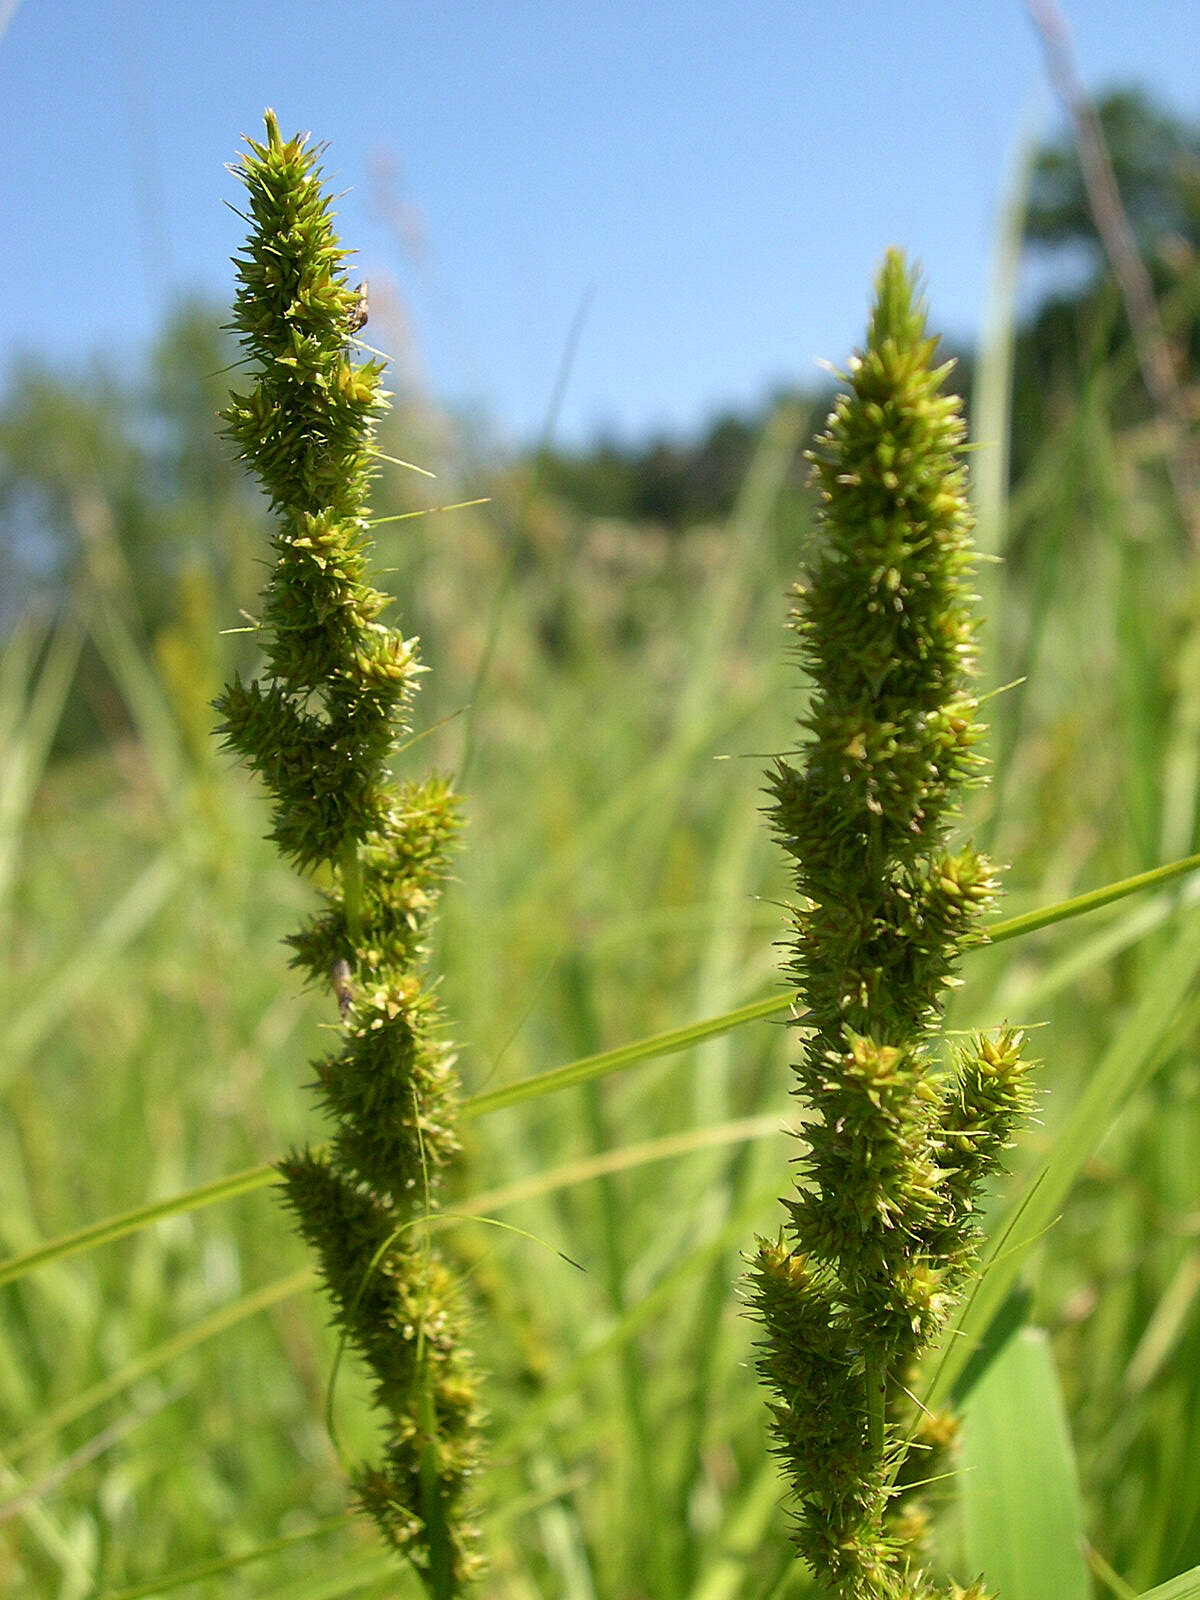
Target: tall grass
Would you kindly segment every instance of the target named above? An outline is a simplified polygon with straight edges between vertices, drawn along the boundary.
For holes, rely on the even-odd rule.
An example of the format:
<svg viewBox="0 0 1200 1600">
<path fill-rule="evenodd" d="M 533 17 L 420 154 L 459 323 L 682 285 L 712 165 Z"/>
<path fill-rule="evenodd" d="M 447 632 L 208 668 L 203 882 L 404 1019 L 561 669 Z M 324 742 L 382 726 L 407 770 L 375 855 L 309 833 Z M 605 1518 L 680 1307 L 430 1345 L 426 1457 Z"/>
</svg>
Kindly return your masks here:
<svg viewBox="0 0 1200 1600">
<path fill-rule="evenodd" d="M 788 480 L 805 421 L 784 413 L 767 433 L 732 524 L 669 540 L 658 529 L 594 523 L 536 496 L 524 520 L 475 738 L 465 846 L 444 904 L 437 956 L 467 1092 L 481 1096 L 559 1065 L 782 994 L 774 974 L 783 870 L 759 815 L 762 756 L 787 748 L 796 703 L 781 633 L 808 512 Z M 139 648 L 120 594 L 97 573 L 64 629 L 15 633 L 0 670 L 0 890 L 6 1006 L 0 1212 L 6 1253 L 23 1253 L 98 1220 L 258 1167 L 323 1129 L 296 1094 L 294 1062 L 322 1052 L 328 1000 L 297 1001 L 282 942 L 310 901 L 264 842 L 266 807 L 248 782 L 188 731 L 221 680 L 211 645 L 224 621 L 198 588 L 164 655 Z M 746 1240 L 773 1227 L 789 1104 L 785 1031 L 764 1018 L 469 1119 L 462 1210 L 492 1213 L 530 1233 L 444 1230 L 482 1308 L 471 1338 L 489 1383 L 491 1462 L 482 1498 L 490 1593 L 504 1600 L 749 1600 L 807 1592 L 788 1543 L 751 1365 L 752 1328 L 734 1296 Z M 1003 1016 L 1053 1033 L 1040 1124 L 1022 1139 L 992 1220 L 993 1266 L 942 1371 L 966 1411 L 965 1457 L 940 1553 L 955 1570 L 985 1569 L 1007 1598 L 1084 1593 L 1089 1581 L 1075 1533 L 1136 1593 L 1200 1563 L 1200 1291 L 1196 1184 L 1200 914 L 1188 879 L 971 955 L 949 1026 L 966 1029 Z M 238 1193 L 46 1261 L 0 1288 L 0 1401 L 6 1415 L 0 1591 L 19 1599 L 173 1593 L 215 1597 L 418 1596 L 347 1511 L 323 1411 L 335 1344 L 299 1245 L 259 1178 Z M 987 622 L 996 634 L 991 687 L 1026 680 L 988 703 L 997 781 L 972 820 L 1009 871 L 1007 911 L 1047 905 L 1195 848 L 1200 605 L 1145 439 L 1114 430 L 1100 365 L 997 525 Z M 526 487 L 514 468 L 485 506 L 379 529 L 383 556 L 432 667 L 417 758 L 451 769 Z M 84 760 L 50 763 L 47 755 L 81 638 L 89 636 L 119 682 L 133 730 Z M 344 1449 L 370 1448 L 364 1389 L 343 1369 L 332 1401 Z M 448 462 L 430 504 L 473 497 Z"/>
</svg>

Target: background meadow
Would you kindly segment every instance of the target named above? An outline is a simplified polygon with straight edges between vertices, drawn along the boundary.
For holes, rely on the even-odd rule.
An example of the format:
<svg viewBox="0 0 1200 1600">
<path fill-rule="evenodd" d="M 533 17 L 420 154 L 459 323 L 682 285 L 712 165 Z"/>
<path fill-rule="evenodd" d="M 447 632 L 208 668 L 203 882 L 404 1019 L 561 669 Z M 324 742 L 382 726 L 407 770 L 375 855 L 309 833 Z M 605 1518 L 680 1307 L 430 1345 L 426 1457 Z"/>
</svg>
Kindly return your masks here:
<svg viewBox="0 0 1200 1600">
<path fill-rule="evenodd" d="M 542 405 L 508 398 L 510 443 L 412 378 L 404 290 L 372 276 L 371 340 L 397 353 L 397 399 L 381 447 L 438 475 L 385 467 L 374 495 L 378 527 L 377 561 L 428 666 L 405 764 L 455 771 L 469 820 L 430 953 L 467 1093 L 480 1096 L 564 1064 L 778 996 L 786 872 L 762 817 L 765 760 L 795 745 L 805 692 L 785 634 L 789 591 L 813 534 L 802 453 L 829 400 L 824 378 L 767 382 L 715 421 L 648 434 L 644 414 L 604 442 L 552 391 L 587 372 L 587 340 L 540 324 Z M 48 347 L 11 363 L 0 409 L 0 531 L 7 584 L 0 683 L 0 906 L 3 1001 L 0 1245 L 5 1256 L 264 1164 L 321 1129 L 302 1087 L 337 1012 L 330 992 L 301 993 L 282 944 L 313 898 L 264 843 L 265 799 L 216 747 L 209 704 L 233 664 L 251 670 L 266 515 L 213 427 L 230 378 L 219 295 L 165 311 L 151 340 L 87 365 Z M 737 1282 L 754 1232 L 773 1230 L 790 1146 L 786 1030 L 766 1017 L 467 1121 L 457 1206 L 513 1225 L 444 1229 L 474 1295 L 473 1345 L 488 1374 L 491 1457 L 479 1496 L 492 1595 L 508 1600 L 731 1600 L 808 1592 L 791 1556 Z M 1142 1591 L 1200 1563 L 1199 912 L 1189 878 L 971 956 L 949 1026 L 1031 1025 L 1045 1094 L 996 1209 L 1000 1219 L 1040 1171 L 1045 1216 L 997 1299 L 996 1361 L 973 1394 L 963 1466 L 942 1519 L 941 1555 L 962 1578 L 983 1566 L 1011 1600 Z M 966 823 L 1007 868 L 1005 917 L 1049 904 L 1197 850 L 1200 692 L 1195 482 L 1186 429 L 1146 394 L 1121 298 L 1099 250 L 1066 137 L 1050 126 L 1017 166 L 989 245 L 992 281 L 983 336 L 950 321 L 974 433 L 985 686 L 993 773 Z M 420 1594 L 346 1513 L 342 1471 L 325 1417 L 334 1346 L 301 1244 L 261 1182 L 47 1263 L 0 1288 L 0 1592 L 19 1598 L 159 1595 L 249 1597 Z M 1200 133 L 1147 90 L 1102 97 L 1104 129 L 1194 419 L 1200 332 Z M 843 361 L 862 332 L 871 270 L 899 223 L 868 228 L 852 323 L 819 353 Z M 352 1458 L 368 1426 L 351 1362 L 343 1364 L 331 1408 L 338 1447 Z M 0 42 L 7 73 L 27 12 Z M 932 327 L 946 326 L 929 260 Z"/>
</svg>

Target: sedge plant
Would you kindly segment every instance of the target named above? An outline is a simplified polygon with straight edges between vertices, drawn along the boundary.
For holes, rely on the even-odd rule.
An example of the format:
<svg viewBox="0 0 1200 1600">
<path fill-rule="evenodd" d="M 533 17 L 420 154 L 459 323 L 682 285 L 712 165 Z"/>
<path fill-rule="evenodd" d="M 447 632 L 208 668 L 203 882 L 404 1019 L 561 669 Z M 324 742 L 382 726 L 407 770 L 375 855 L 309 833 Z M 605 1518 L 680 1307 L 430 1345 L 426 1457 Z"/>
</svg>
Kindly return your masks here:
<svg viewBox="0 0 1200 1600">
<path fill-rule="evenodd" d="M 291 940 L 295 964 L 313 980 L 332 986 L 340 1016 L 340 1048 L 314 1063 L 317 1095 L 333 1127 L 328 1147 L 296 1149 L 277 1165 L 285 1197 L 318 1262 L 337 1326 L 368 1368 L 383 1432 L 379 1460 L 352 1471 L 357 1497 L 391 1546 L 412 1560 L 436 1600 L 458 1595 L 478 1563 L 464 1502 L 477 1451 L 479 1405 L 454 1278 L 431 1244 L 428 1225 L 440 1174 L 454 1153 L 457 1079 L 423 969 L 422 940 L 456 829 L 456 800 L 446 780 L 395 781 L 388 770 L 404 732 L 420 666 L 415 642 L 379 620 L 388 600 L 368 583 L 368 488 L 377 456 L 373 428 L 386 402 L 382 361 L 354 358 L 354 337 L 364 318 L 361 294 L 349 285 L 316 152 L 301 136 L 285 140 L 269 111 L 264 142 L 249 141 L 237 172 L 247 191 L 251 235 L 239 259 L 234 324 L 255 377 L 251 389 L 233 394 L 223 419 L 237 450 L 261 482 L 275 515 L 274 558 L 259 620 L 264 666 L 254 682 L 234 676 L 217 703 L 225 739 L 263 779 L 273 802 L 272 838 L 283 856 L 322 885 L 324 906 Z"/>
<path fill-rule="evenodd" d="M 971 528 L 962 455 L 966 430 L 955 399 L 941 392 L 950 364 L 938 365 L 913 273 L 895 250 L 880 269 L 865 350 L 851 362 L 848 383 L 810 457 L 819 498 L 818 550 L 799 589 L 794 624 L 812 689 L 798 764 L 780 758 L 769 775 L 774 830 L 793 863 L 797 903 L 788 964 L 803 1041 L 794 1091 L 805 1103 L 804 1149 L 779 1235 L 760 1242 L 750 1277 L 753 1307 L 762 1327 L 757 1365 L 770 1397 L 774 1445 L 794 1497 L 796 1546 L 824 1587 L 845 1600 L 940 1594 L 922 1568 L 926 1510 L 914 1488 L 945 1474 L 953 1421 L 923 1409 L 916 1388 L 918 1363 L 935 1343 L 968 1278 L 979 1235 L 976 1217 L 981 1187 L 997 1168 L 1030 1095 L 1021 1034 L 1010 1028 L 940 1051 L 936 1037 L 948 984 L 997 892 L 993 867 L 972 845 L 950 846 L 963 788 L 982 780 L 970 598 Z"/>
</svg>

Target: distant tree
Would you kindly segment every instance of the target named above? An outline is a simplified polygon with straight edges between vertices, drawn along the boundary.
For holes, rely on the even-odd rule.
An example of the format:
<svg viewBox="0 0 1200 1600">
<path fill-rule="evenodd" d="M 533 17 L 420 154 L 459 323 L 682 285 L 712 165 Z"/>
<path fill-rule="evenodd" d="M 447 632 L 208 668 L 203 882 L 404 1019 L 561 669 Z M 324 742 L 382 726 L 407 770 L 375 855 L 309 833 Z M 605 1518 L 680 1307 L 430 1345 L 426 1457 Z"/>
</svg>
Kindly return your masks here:
<svg viewBox="0 0 1200 1600">
<path fill-rule="evenodd" d="M 1025 233 L 1027 251 L 1071 266 L 1071 282 L 1045 295 L 1019 334 L 1014 369 L 1012 472 L 1017 479 L 1028 470 L 1058 408 L 1072 403 L 1089 376 L 1131 347 L 1128 321 L 1091 212 L 1073 136 L 1068 132 L 1046 144 L 1035 159 Z M 1124 208 L 1183 367 L 1180 377 L 1189 382 L 1200 363 L 1200 320 L 1195 313 L 1200 295 L 1200 129 L 1160 109 L 1144 91 L 1125 88 L 1101 97 L 1095 108 Z M 1133 422 L 1148 414 L 1149 401 L 1134 362 L 1129 361 L 1127 380 L 1111 400 L 1120 417 Z"/>
<path fill-rule="evenodd" d="M 1125 210 L 1143 257 L 1152 264 L 1166 239 L 1181 239 L 1195 247 L 1200 241 L 1200 130 L 1159 108 L 1142 89 L 1128 88 L 1113 90 L 1097 103 L 1096 110 Z M 1091 252 L 1096 277 L 1105 271 L 1099 239 L 1089 206 L 1074 140 L 1068 133 L 1045 145 L 1036 158 L 1025 232 L 1027 243 L 1053 248 L 1081 244 Z"/>
<path fill-rule="evenodd" d="M 215 314 L 200 305 L 183 306 L 166 325 L 141 372 L 122 378 L 104 367 L 67 375 L 27 360 L 10 370 L 0 402 L 0 560 L 6 575 L 0 611 L 0 633 L 9 630 L 23 611 L 36 610 L 52 622 L 74 593 L 116 608 L 139 644 L 150 650 L 177 618 L 182 590 L 201 575 L 208 591 L 221 594 L 222 616 L 249 602 L 259 583 L 249 554 L 263 518 L 263 504 L 248 488 L 218 430 L 217 410 L 227 387 L 231 350 Z M 109 727 L 125 713 L 102 662 L 89 645 L 63 723 L 65 744 L 83 746 L 95 735 L 97 718 Z"/>
<path fill-rule="evenodd" d="M 699 524 L 724 521 L 732 512 L 768 418 L 785 399 L 801 403 L 813 410 L 814 420 L 822 411 L 821 399 L 792 392 L 777 394 L 747 413 L 723 411 L 693 438 L 657 436 L 645 443 L 622 446 L 609 439 L 575 452 L 552 451 L 543 464 L 543 488 L 586 515 L 655 523 L 675 533 Z M 805 476 L 802 463 L 797 462 L 797 482 Z"/>
</svg>

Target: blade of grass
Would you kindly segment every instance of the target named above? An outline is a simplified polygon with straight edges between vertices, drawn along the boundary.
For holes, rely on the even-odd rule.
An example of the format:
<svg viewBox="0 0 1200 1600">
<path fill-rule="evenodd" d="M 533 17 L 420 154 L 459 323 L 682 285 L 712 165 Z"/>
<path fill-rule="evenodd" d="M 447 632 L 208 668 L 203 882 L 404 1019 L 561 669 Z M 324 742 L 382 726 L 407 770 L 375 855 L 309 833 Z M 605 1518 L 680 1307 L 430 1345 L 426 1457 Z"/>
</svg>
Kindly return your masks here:
<svg viewBox="0 0 1200 1600">
<path fill-rule="evenodd" d="M 90 1411 L 104 1404 L 155 1370 L 262 1311 L 313 1285 L 316 1281 L 313 1270 L 306 1268 L 275 1281 L 220 1308 L 198 1323 L 147 1351 L 121 1369 L 42 1416 L 36 1427 L 15 1439 L 7 1447 L 6 1453 L 12 1459 L 18 1459 Z"/>
<path fill-rule="evenodd" d="M 42 1267 L 125 1237 L 158 1221 L 217 1203 L 267 1186 L 276 1181 L 275 1167 L 268 1164 L 242 1171 L 159 1201 L 153 1202 L 95 1223 L 37 1246 L 0 1263 L 0 1287 Z"/>
<path fill-rule="evenodd" d="M 1196 1600 L 1200 1595 L 1200 1566 L 1196 1566 L 1158 1586 L 1142 1593 L 1140 1600 Z"/>
<path fill-rule="evenodd" d="M 33 670 L 32 658 L 41 639 L 32 628 L 20 628 L 5 649 L 0 688 L 0 747 L 4 751 L 0 790 L 0 903 L 7 898 L 20 854 L 20 841 L 25 818 L 43 772 L 79 659 L 85 633 L 70 618 L 54 630 L 31 691 L 28 687 Z"/>
<path fill-rule="evenodd" d="M 214 1312 L 200 1322 L 154 1347 L 121 1369 L 43 1416 L 35 1427 L 12 1441 L 7 1448 L 8 1457 L 18 1459 L 66 1426 L 111 1399 L 153 1371 L 273 1305 L 314 1285 L 315 1277 L 308 1268 L 269 1283 Z M 480 1214 L 491 1213 L 610 1174 L 719 1145 L 760 1138 L 784 1131 L 778 1116 L 757 1116 L 607 1152 L 462 1201 L 462 1210 Z M 185 1197 L 200 1205 L 228 1196 L 230 1183 L 266 1175 L 267 1182 L 274 1178 L 274 1168 L 254 1169 Z M 195 1206 L 165 1209 L 156 1206 L 157 1219 Z M 231 1192 L 244 1193 L 262 1185 L 255 1180 Z M 90 1242 L 101 1243 L 123 1234 L 109 1234 Z M 113 1219 L 124 1226 L 128 1218 Z M 98 1230 L 84 1230 L 94 1236 Z"/>
<path fill-rule="evenodd" d="M 738 1240 L 742 1239 L 755 1220 L 768 1214 L 775 1186 L 759 1191 L 722 1226 L 658 1281 L 654 1288 L 570 1364 L 564 1374 L 527 1405 L 520 1419 L 493 1446 L 493 1455 L 502 1459 L 575 1389 L 585 1373 L 641 1331 L 684 1286 Z"/>
<path fill-rule="evenodd" d="M 724 1014 L 593 1055 L 472 1098 L 463 1107 L 463 1117 L 477 1117 L 602 1077 L 644 1060 L 683 1051 L 705 1040 L 727 1032 L 745 1023 L 774 1015 L 788 1008 L 792 998 L 772 996 Z"/>
<path fill-rule="evenodd" d="M 1200 628 L 1192 626 L 1177 649 L 1175 670 L 1179 689 L 1171 706 L 1164 741 L 1164 757 L 1161 776 L 1163 795 L 1162 808 L 1161 846 L 1165 854 L 1173 855 L 1190 848 L 1196 842 L 1197 822 L 1197 798 L 1200 794 Z"/>
<path fill-rule="evenodd" d="M 161 1220 L 226 1201 L 271 1185 L 276 1179 L 276 1168 L 269 1162 L 104 1220 L 45 1243 L 0 1263 L 0 1287 L 44 1266 L 128 1236 Z M 650 1162 L 726 1143 L 767 1136 L 782 1129 L 782 1119 L 769 1114 L 738 1120 L 712 1128 L 692 1130 L 614 1151 L 549 1172 L 536 1175 L 472 1198 L 469 1203 L 475 1211 L 491 1211 L 544 1195 L 601 1174 L 620 1172 Z"/>
<path fill-rule="evenodd" d="M 1200 1249 L 1193 1247 L 1185 1253 L 1128 1360 L 1123 1379 L 1123 1390 L 1131 1401 L 1149 1387 L 1177 1351 L 1180 1333 L 1190 1321 L 1200 1288 Z"/>
<path fill-rule="evenodd" d="M 1082 1515 L 1074 1453 L 1048 1340 L 1040 1329 L 1021 1328 L 993 1361 L 964 1406 L 959 1490 L 962 1501 L 969 1570 L 986 1572 L 989 1585 L 1011 1600 L 1090 1600 L 1089 1574 L 1081 1553 Z"/>
<path fill-rule="evenodd" d="M 741 1498 L 733 1514 L 729 1517 L 721 1538 L 722 1550 L 703 1577 L 689 1592 L 689 1600 L 735 1600 L 745 1592 L 747 1566 L 761 1548 L 763 1540 L 778 1513 L 786 1491 L 774 1461 L 767 1461 Z"/>
<path fill-rule="evenodd" d="M 1143 889 L 1170 881 L 1200 868 L 1200 854 L 1193 854 L 1181 859 L 1131 876 L 1046 907 L 1001 921 L 988 929 L 988 944 L 1002 943 L 1063 921 L 1069 920 L 1115 902 Z"/>
<path fill-rule="evenodd" d="M 1007 1215 L 1021 1213 L 1018 1231 L 1002 1218 L 993 1235 L 993 1245 L 974 1288 L 950 1334 L 932 1386 L 930 1404 L 936 1405 L 950 1390 L 1020 1272 L 1025 1255 L 1021 1244 L 1033 1241 L 1051 1226 L 1086 1161 L 1092 1156 L 1123 1105 L 1157 1071 L 1186 1001 L 1193 995 L 1200 958 L 1200 922 L 1194 912 L 1180 919 L 1178 938 L 1164 953 L 1154 979 L 1103 1057 L 1084 1092 L 1055 1138 L 1054 1146 Z"/>
<path fill-rule="evenodd" d="M 104 591 L 94 595 L 90 634 L 123 697 L 135 727 L 141 747 L 148 757 L 165 814 L 178 820 L 188 787 L 186 780 L 187 763 L 182 747 L 177 721 L 165 697 L 160 679 L 134 634 L 122 608 Z"/>
<path fill-rule="evenodd" d="M 1136 1589 L 1125 1581 L 1109 1564 L 1092 1545 L 1085 1543 L 1084 1554 L 1093 1575 L 1118 1600 L 1138 1600 Z"/>
<path fill-rule="evenodd" d="M 1200 900 L 1200 877 L 1194 876 L 1177 889 L 1164 891 L 1134 908 L 1127 907 L 1094 932 L 1072 943 L 1062 956 L 1052 961 L 1029 981 L 1000 990 L 999 1011 L 1011 1015 L 1016 1010 L 1026 1015 L 1039 1013 L 1048 1000 L 1158 930 L 1182 909 Z"/>
<path fill-rule="evenodd" d="M 318 1538 L 327 1533 L 346 1526 L 352 1521 L 348 1514 L 330 1520 L 303 1531 L 282 1536 L 241 1554 L 202 1562 L 162 1579 L 107 1593 L 103 1600 L 142 1600 L 199 1582 L 206 1578 L 217 1577 L 244 1567 L 294 1545 Z"/>
<path fill-rule="evenodd" d="M 4 1062 L 0 1072 L 0 1083 L 6 1082 L 28 1054 L 39 1045 L 69 1012 L 71 1005 L 101 981 L 115 958 L 151 923 L 181 879 L 183 868 L 177 857 L 165 853 L 143 871 L 92 934 L 81 941 L 80 949 L 16 1016 L 6 1030 Z"/>
<path fill-rule="evenodd" d="M 560 1168 L 532 1175 L 501 1188 L 475 1196 L 462 1204 L 477 1212 L 489 1212 L 506 1208 L 605 1175 L 627 1171 L 656 1161 L 694 1153 L 706 1149 L 786 1133 L 782 1116 L 769 1113 L 735 1120 L 712 1127 L 691 1130 L 620 1148 L 578 1160 Z"/>
<path fill-rule="evenodd" d="M 682 1051 L 748 1023 L 777 1015 L 791 1006 L 791 995 L 769 997 L 723 1014 L 579 1060 L 472 1098 L 463 1105 L 463 1117 L 478 1117 L 599 1078 L 645 1060 Z M 0 1286 L 42 1265 L 117 1238 L 175 1212 L 199 1208 L 272 1183 L 274 1168 L 265 1164 L 173 1198 L 102 1221 L 0 1263 Z M 997 944 L 1094 910 L 1152 885 L 1164 883 L 1200 866 L 1200 855 L 1195 855 L 997 924 L 990 930 L 989 941 Z"/>
</svg>

